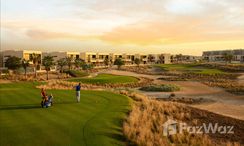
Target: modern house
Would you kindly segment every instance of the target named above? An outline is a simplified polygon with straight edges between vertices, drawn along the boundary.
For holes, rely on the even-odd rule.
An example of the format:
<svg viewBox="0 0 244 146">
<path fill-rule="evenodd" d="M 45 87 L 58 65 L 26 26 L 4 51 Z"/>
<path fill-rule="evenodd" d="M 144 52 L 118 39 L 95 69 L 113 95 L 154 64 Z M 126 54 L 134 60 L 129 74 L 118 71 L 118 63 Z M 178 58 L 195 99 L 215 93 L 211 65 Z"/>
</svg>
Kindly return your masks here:
<svg viewBox="0 0 244 146">
<path fill-rule="evenodd" d="M 105 65 L 105 63 L 104 63 L 106 58 L 107 59 L 110 61 L 110 54 L 108 53 L 97 53 L 97 57 L 96 66 L 100 66 L 100 67 Z"/>
<path fill-rule="evenodd" d="M 6 56 L 15 56 L 23 59 L 30 60 L 30 64 L 34 64 L 31 60 L 33 54 L 39 55 L 40 60 L 39 61 L 39 65 L 41 65 L 42 59 L 43 57 L 48 55 L 52 56 L 56 56 L 54 58 L 55 63 L 58 59 L 70 57 L 74 62 L 74 60 L 79 58 L 83 60 L 88 64 L 92 64 L 96 67 L 104 67 L 105 63 L 105 60 L 108 59 L 110 63 L 113 63 L 116 59 L 120 58 L 121 59 L 125 62 L 125 65 L 135 65 L 135 59 L 137 58 L 141 60 L 141 64 L 157 64 L 161 63 L 164 64 L 168 64 L 172 63 L 172 55 L 168 54 L 138 54 L 118 53 L 103 53 L 85 52 L 79 53 L 81 52 L 48 52 L 50 53 L 45 52 L 28 50 L 15 51 L 13 50 L 9 50 L 1 52 L 0 53 L 1 61 L 0 63 L 1 67 L 4 67 L 4 63 L 6 59 L 5 55 Z"/>
<path fill-rule="evenodd" d="M 225 54 L 229 54 L 233 55 L 233 62 L 240 63 L 244 63 L 244 49 L 238 49 L 234 50 L 228 50 L 212 51 L 204 51 L 202 55 L 203 59 L 210 62 L 224 62 L 225 60 L 224 61 L 224 56 Z"/>
<path fill-rule="evenodd" d="M 54 59 L 54 61 L 56 61 L 62 58 L 64 58 L 68 57 L 72 58 L 73 61 L 76 59 L 80 58 L 80 52 L 49 52 L 51 53 L 47 53 L 43 54 L 43 56 L 50 55 L 51 56 L 55 56 Z"/>
<path fill-rule="evenodd" d="M 170 64 L 171 62 L 171 55 L 169 54 L 149 54 L 148 57 L 148 61 L 146 61 L 150 64 L 161 64 L 159 63 L 166 64 Z"/>
<path fill-rule="evenodd" d="M 148 54 L 135 54 L 135 58 L 136 58 L 140 59 L 142 64 L 147 64 L 148 62 Z"/>
<path fill-rule="evenodd" d="M 80 58 L 86 62 L 86 63 L 95 64 L 97 61 L 97 53 L 89 52 L 82 52 L 84 53 L 80 53 Z"/>
<path fill-rule="evenodd" d="M 80 56 L 82 57 L 79 57 L 87 63 L 93 64 L 94 65 L 98 67 L 100 66 L 104 66 L 104 63 L 105 59 L 111 60 L 110 59 L 110 54 L 108 53 L 100 53 L 86 52 L 82 52 Z"/>
<path fill-rule="evenodd" d="M 37 55 L 39 59 L 38 62 L 39 66 L 40 65 L 42 61 L 42 53 L 41 51 L 27 50 L 22 50 L 18 51 L 12 50 L 5 50 L 7 51 L 3 51 L 2 53 L 3 67 L 5 67 L 4 63 L 6 60 L 8 56 L 15 56 L 20 58 L 23 59 L 30 61 L 30 62 L 28 63 L 33 64 L 32 57 L 33 59 L 33 55 Z"/>
<path fill-rule="evenodd" d="M 117 59 L 119 59 L 117 58 L 123 59 L 123 54 L 119 53 L 110 53 L 110 57 L 112 62 L 113 62 Z"/>
<path fill-rule="evenodd" d="M 133 65 L 135 60 L 135 54 L 126 54 L 125 52 L 122 56 L 123 61 L 124 59 L 125 65 Z"/>
</svg>

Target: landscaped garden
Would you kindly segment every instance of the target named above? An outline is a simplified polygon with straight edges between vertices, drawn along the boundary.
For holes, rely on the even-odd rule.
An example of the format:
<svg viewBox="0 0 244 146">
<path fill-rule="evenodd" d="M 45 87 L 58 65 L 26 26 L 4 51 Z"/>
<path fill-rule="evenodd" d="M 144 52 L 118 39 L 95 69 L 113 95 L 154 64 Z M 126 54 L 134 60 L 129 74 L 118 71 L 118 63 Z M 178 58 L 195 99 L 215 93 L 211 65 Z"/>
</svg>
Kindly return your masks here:
<svg viewBox="0 0 244 146">
<path fill-rule="evenodd" d="M 75 78 L 69 79 L 69 81 L 76 82 L 78 82 L 90 84 L 113 84 L 130 83 L 134 83 L 139 81 L 140 80 L 134 77 L 128 76 L 124 76 L 108 74 L 100 74 L 94 77 L 88 78 L 90 77 L 80 78 Z"/>
<path fill-rule="evenodd" d="M 40 105 L 41 99 L 40 90 L 34 87 L 41 83 L 33 82 L 35 83 L 27 82 L 20 82 L 18 83 L 12 83 L 0 84 L 0 130 L 1 135 L 0 137 L 1 145 L 15 146 L 22 145 L 28 146 L 59 145 L 119 145 L 123 145 L 124 141 L 122 129 L 122 121 L 130 109 L 130 100 L 127 96 L 120 95 L 105 91 L 81 91 L 81 99 L 80 103 L 76 103 L 75 96 L 75 92 L 70 90 L 47 90 L 48 94 L 53 94 L 54 98 L 54 103 L 53 107 L 43 109 Z"/>
</svg>

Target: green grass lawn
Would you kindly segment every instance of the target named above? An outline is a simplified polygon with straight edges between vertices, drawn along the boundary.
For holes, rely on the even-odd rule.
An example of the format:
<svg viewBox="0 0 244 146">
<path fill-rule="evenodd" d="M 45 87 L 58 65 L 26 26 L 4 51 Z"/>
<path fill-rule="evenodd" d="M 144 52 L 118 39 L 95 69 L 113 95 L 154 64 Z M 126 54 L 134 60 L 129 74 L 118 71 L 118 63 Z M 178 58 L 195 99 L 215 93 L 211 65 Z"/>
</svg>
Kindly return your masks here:
<svg viewBox="0 0 244 146">
<path fill-rule="evenodd" d="M 112 84 L 119 83 L 130 83 L 137 82 L 138 80 L 137 78 L 129 76 L 124 76 L 108 74 L 100 74 L 95 77 L 91 78 L 77 78 L 69 79 L 69 81 L 85 83 L 90 84 L 104 84 L 108 83 Z"/>
<path fill-rule="evenodd" d="M 158 65 L 155 65 L 155 66 L 160 68 L 164 70 L 165 71 L 173 71 L 190 72 L 204 74 L 221 74 L 225 73 L 225 72 L 218 69 L 214 69 L 201 66 L 198 64 L 162 64 Z"/>
<path fill-rule="evenodd" d="M 74 91 L 62 90 L 50 90 L 46 92 L 52 93 L 54 97 L 54 106 L 49 108 L 41 108 L 40 103 L 41 99 L 40 94 L 40 90 L 34 88 L 36 83 L 29 83 L 18 83 L 0 84 L 0 141 L 1 145 L 8 146 L 66 146 L 99 145 L 97 146 L 106 145 L 106 146 L 113 145 L 124 145 L 124 139 L 122 131 L 122 122 L 130 108 L 130 103 L 131 101 L 128 97 L 104 91 L 81 91 L 81 99 L 80 103 L 76 103 Z"/>
</svg>

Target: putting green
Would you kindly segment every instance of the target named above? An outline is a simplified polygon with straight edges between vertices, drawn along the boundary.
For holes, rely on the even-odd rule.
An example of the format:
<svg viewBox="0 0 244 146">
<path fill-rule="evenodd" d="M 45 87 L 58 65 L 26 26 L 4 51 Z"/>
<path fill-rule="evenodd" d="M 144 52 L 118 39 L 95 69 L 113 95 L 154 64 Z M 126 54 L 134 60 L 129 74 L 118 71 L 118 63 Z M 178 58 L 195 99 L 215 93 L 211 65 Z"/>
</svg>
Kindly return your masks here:
<svg viewBox="0 0 244 146">
<path fill-rule="evenodd" d="M 119 83 L 130 83 L 137 82 L 138 80 L 137 78 L 129 76 L 114 75 L 110 74 L 100 74 L 95 77 L 91 78 L 84 77 L 86 78 L 77 78 L 69 79 L 69 81 L 78 82 L 80 82 L 90 84 L 104 84 L 108 83 L 112 84 Z"/>
<path fill-rule="evenodd" d="M 54 97 L 54 106 L 49 108 L 40 109 L 40 90 L 33 87 L 38 83 L 18 83 L 0 84 L 0 131 L 1 135 L 0 138 L 1 145 L 12 146 L 16 146 L 20 145 L 27 146 L 44 146 L 42 145 L 58 146 L 93 145 L 101 146 L 102 145 L 124 145 L 124 139 L 122 131 L 122 122 L 130 108 L 130 103 L 131 101 L 128 97 L 104 91 L 81 91 L 81 99 L 80 103 L 76 103 L 74 91 L 60 90 L 55 90 L 47 91 L 49 94 L 52 93 Z"/>
</svg>

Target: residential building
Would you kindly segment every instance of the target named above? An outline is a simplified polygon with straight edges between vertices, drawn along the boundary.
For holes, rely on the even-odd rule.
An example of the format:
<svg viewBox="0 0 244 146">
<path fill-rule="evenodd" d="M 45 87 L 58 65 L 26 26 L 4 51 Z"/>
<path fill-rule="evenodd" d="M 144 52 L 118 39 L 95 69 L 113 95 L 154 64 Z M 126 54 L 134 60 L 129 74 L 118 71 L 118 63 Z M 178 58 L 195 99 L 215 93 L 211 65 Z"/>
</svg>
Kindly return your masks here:
<svg viewBox="0 0 244 146">
<path fill-rule="evenodd" d="M 110 57 L 112 62 L 113 62 L 117 59 L 119 58 L 123 60 L 123 54 L 121 53 L 110 53 Z"/>
<path fill-rule="evenodd" d="M 125 65 L 133 65 L 135 60 L 135 54 L 126 54 L 125 52 L 122 56 L 123 61 L 124 59 Z"/>
<path fill-rule="evenodd" d="M 43 56 L 50 55 L 51 56 L 55 56 L 54 59 L 54 61 L 56 61 L 62 58 L 64 58 L 68 57 L 72 58 L 73 61 L 76 59 L 80 58 L 80 52 L 51 52 L 49 53 L 44 53 Z"/>
<path fill-rule="evenodd" d="M 147 64 L 148 62 L 148 54 L 135 54 L 135 58 L 137 58 L 141 60 L 142 64 Z"/>
<path fill-rule="evenodd" d="M 33 64 L 32 58 L 34 54 L 38 56 L 39 59 L 38 64 L 41 65 L 42 59 L 42 53 L 41 51 L 27 50 L 22 50 L 18 51 L 12 50 L 5 50 L 7 51 L 3 51 L 2 53 L 3 67 L 5 67 L 4 63 L 6 60 L 8 56 L 14 56 L 18 57 L 22 59 L 28 60 L 31 65 Z"/>
<path fill-rule="evenodd" d="M 100 67 L 105 65 L 104 63 L 105 59 L 109 59 L 110 61 L 110 54 L 108 53 L 98 53 L 88 52 L 84 52 L 82 53 L 81 54 L 81 59 L 82 59 L 87 63 L 93 64 L 94 65 L 98 67 L 100 66 Z"/>
<path fill-rule="evenodd" d="M 81 59 L 85 61 L 87 63 L 94 64 L 95 66 L 95 64 L 97 60 L 96 61 L 97 57 L 97 53 L 89 52 L 82 52 L 84 53 L 80 53 L 80 55 Z"/>
<path fill-rule="evenodd" d="M 85 52 L 79 53 L 81 52 L 50 52 L 50 53 L 38 51 L 25 50 L 19 51 L 9 50 L 7 51 L 1 52 L 0 57 L 2 58 L 0 63 L 4 68 L 4 61 L 7 59 L 3 56 L 16 56 L 21 58 L 25 58 L 27 60 L 31 60 L 32 56 L 32 54 L 37 54 L 41 57 L 40 58 L 39 64 L 41 64 L 42 57 L 48 55 L 52 56 L 56 56 L 54 58 L 55 63 L 59 59 L 68 57 L 72 58 L 73 61 L 78 58 L 82 59 L 83 60 L 88 64 L 92 64 L 96 67 L 104 67 L 104 63 L 105 59 L 108 59 L 110 63 L 112 63 L 118 58 L 122 59 L 125 63 L 125 65 L 132 65 L 136 64 L 134 62 L 136 58 L 140 59 L 141 60 L 141 64 L 157 64 L 159 63 L 168 64 L 172 62 L 172 56 L 169 54 L 138 54 L 118 53 L 103 53 Z M 29 63 L 32 64 L 32 62 Z"/>
<path fill-rule="evenodd" d="M 225 54 L 229 54 L 233 55 L 233 62 L 240 63 L 244 63 L 244 49 L 236 49 L 234 50 L 228 50 L 212 51 L 204 51 L 202 56 L 204 60 L 211 62 L 223 62 L 225 61 L 224 56 Z"/>
<path fill-rule="evenodd" d="M 171 55 L 169 54 L 149 54 L 148 57 L 148 61 L 146 61 L 150 64 L 161 64 L 159 63 L 164 64 L 170 64 L 171 62 Z"/>
<path fill-rule="evenodd" d="M 101 66 L 99 67 L 105 66 L 105 62 L 104 64 L 106 58 L 107 59 L 110 61 L 110 54 L 108 53 L 97 53 L 97 57 L 96 66 Z"/>
</svg>

